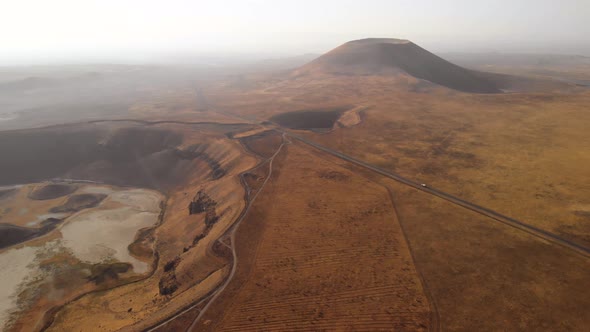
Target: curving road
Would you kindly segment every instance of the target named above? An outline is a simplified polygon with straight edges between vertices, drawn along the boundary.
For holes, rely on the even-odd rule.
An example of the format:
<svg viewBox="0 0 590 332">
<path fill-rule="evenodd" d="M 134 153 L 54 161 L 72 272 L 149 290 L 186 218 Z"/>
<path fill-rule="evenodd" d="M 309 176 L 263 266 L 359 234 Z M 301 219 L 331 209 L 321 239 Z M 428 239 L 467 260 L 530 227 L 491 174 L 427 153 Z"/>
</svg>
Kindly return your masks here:
<svg viewBox="0 0 590 332">
<path fill-rule="evenodd" d="M 539 238 L 556 244 L 573 251 L 585 257 L 590 258 L 590 248 L 581 245 L 542 229 L 502 214 L 495 211 L 434 188 L 428 187 L 397 174 L 388 171 L 324 146 L 292 133 L 287 132 L 276 124 L 270 128 L 282 134 L 283 141 L 275 153 L 269 159 L 269 173 L 261 187 L 252 198 L 248 199 L 248 203 L 230 230 L 231 234 L 231 246 L 233 258 L 232 268 L 230 274 L 223 284 L 194 304 L 146 331 L 152 331 L 165 325 L 179 316 L 210 299 L 186 331 L 193 331 L 201 317 L 213 302 L 217 299 L 233 278 L 237 269 L 238 259 L 234 246 L 236 230 L 244 219 L 253 203 L 272 175 L 272 164 L 275 158 L 286 144 L 292 143 L 287 137 L 292 138 L 321 151 L 394 180 L 408 186 L 446 200 L 454 204 L 473 211 L 497 221 L 525 232 Z M 133 119 L 118 119 L 114 120 L 97 120 L 89 121 L 85 123 L 112 122 L 121 122 L 128 121 L 140 123 L 146 125 L 153 125 L 167 123 L 191 125 L 204 125 L 208 124 L 223 125 L 251 125 L 255 123 L 226 123 L 165 120 L 161 121 L 149 121 Z M 265 163 L 261 163 L 250 171 L 259 167 Z M 251 190 L 247 189 L 247 199 Z"/>
<path fill-rule="evenodd" d="M 292 143 L 286 138 L 286 133 L 282 134 L 283 141 L 275 153 L 268 159 L 269 163 L 269 172 L 261 186 L 253 197 L 248 200 L 248 204 L 230 230 L 231 234 L 231 241 L 230 245 L 232 250 L 233 260 L 232 268 L 230 273 L 223 284 L 215 290 L 211 299 L 200 312 L 186 331 L 189 332 L 194 330 L 198 322 L 209 307 L 219 296 L 231 281 L 236 273 L 238 262 L 238 257 L 235 248 L 235 234 L 241 223 L 245 218 L 252 204 L 268 182 L 272 175 L 273 169 L 273 162 L 276 156 L 281 152 L 284 145 Z M 259 168 L 258 166 L 253 169 Z M 250 191 L 248 188 L 248 194 Z"/>
<path fill-rule="evenodd" d="M 233 278 L 237 269 L 238 259 L 234 244 L 236 231 L 243 220 L 246 216 L 253 202 L 272 176 L 272 165 L 275 157 L 281 152 L 284 145 L 292 143 L 286 137 L 285 133 L 282 134 L 283 141 L 275 153 L 271 157 L 255 166 L 255 167 L 246 171 L 239 176 L 246 189 L 246 198 L 247 204 L 240 214 L 238 218 L 228 231 L 230 234 L 231 242 L 229 246 L 224 242 L 220 242 L 232 250 L 233 262 L 231 271 L 224 283 L 215 289 L 205 297 L 156 325 L 144 330 L 148 332 L 154 331 L 166 325 L 180 316 L 209 300 L 207 304 L 200 311 L 198 316 L 193 321 L 186 331 L 193 331 L 197 323 L 205 312 L 227 286 Z M 255 170 L 265 164 L 269 162 L 269 173 L 256 193 L 251 199 L 250 196 L 251 190 L 245 183 L 243 176 L 246 173 Z"/>
</svg>

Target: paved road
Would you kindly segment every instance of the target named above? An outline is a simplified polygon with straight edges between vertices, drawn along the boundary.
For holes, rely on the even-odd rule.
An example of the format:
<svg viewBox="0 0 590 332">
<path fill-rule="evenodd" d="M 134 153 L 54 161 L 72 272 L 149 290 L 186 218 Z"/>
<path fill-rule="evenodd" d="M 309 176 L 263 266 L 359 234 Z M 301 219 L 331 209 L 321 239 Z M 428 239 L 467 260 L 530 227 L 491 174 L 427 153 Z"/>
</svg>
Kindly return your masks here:
<svg viewBox="0 0 590 332">
<path fill-rule="evenodd" d="M 552 233 L 523 222 L 501 214 L 495 211 L 465 200 L 434 188 L 421 186 L 421 184 L 413 181 L 394 173 L 392 173 L 352 157 L 318 144 L 300 136 L 280 130 L 279 131 L 292 138 L 329 154 L 387 177 L 414 188 L 441 198 L 460 206 L 481 214 L 535 236 L 560 245 L 576 252 L 586 257 L 590 257 L 590 248 L 578 244 Z"/>
<path fill-rule="evenodd" d="M 446 200 L 452 203 L 480 214 L 540 238 L 562 246 L 586 257 L 590 257 L 590 248 L 578 244 L 557 235 L 484 207 L 431 187 L 425 187 L 418 183 L 399 175 L 380 168 L 316 143 L 300 136 L 284 131 L 278 126 L 270 129 L 274 129 L 283 135 L 283 143 L 270 160 L 270 173 L 263 183 L 265 185 L 272 174 L 272 162 L 284 145 L 290 143 L 286 137 L 290 137 L 326 153 L 394 180 L 406 185 Z M 162 326 L 211 297 L 211 299 L 186 331 L 193 331 L 197 323 L 207 309 L 218 297 L 227 286 L 235 274 L 238 261 L 234 245 L 235 231 L 245 217 L 257 195 L 262 191 L 262 186 L 243 211 L 231 230 L 231 243 L 233 259 L 232 269 L 229 276 L 223 284 L 208 296 L 180 313 L 175 315 L 148 331 Z M 149 121 L 130 119 L 120 119 L 116 120 L 96 120 L 91 122 L 133 121 L 147 125 L 166 123 L 185 124 L 189 125 L 198 124 L 239 125 L 247 125 L 243 123 L 233 123 L 229 124 L 210 122 L 166 121 Z"/>
</svg>

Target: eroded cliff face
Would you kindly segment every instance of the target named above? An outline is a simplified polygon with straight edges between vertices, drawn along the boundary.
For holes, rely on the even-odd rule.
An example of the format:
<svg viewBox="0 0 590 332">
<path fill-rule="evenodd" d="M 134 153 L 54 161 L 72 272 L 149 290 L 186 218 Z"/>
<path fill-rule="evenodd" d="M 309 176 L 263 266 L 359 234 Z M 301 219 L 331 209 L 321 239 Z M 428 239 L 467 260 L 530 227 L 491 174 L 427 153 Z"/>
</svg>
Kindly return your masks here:
<svg viewBox="0 0 590 332">
<path fill-rule="evenodd" d="M 218 179 L 224 176 L 226 171 L 215 155 L 210 155 L 216 149 L 204 140 L 187 144 L 182 133 L 166 126 L 149 126 L 133 123 L 124 125 L 96 124 L 58 126 L 41 129 L 0 132 L 0 152 L 2 159 L 0 166 L 0 185 L 6 185 L 35 182 L 54 178 L 77 179 L 101 182 L 117 185 L 133 186 L 156 189 L 164 191 L 183 183 L 188 175 L 198 169 L 203 172 L 203 163 L 210 169 L 206 172 L 211 178 Z"/>
<path fill-rule="evenodd" d="M 158 151 L 142 152 L 148 156 L 134 165 L 150 169 L 171 167 L 160 177 L 166 183 L 158 182 L 167 195 L 166 207 L 162 217 L 162 222 L 147 238 L 153 238 L 153 252 L 158 261 L 157 267 L 148 278 L 104 292 L 83 297 L 65 306 L 54 315 L 49 330 L 68 330 L 93 326 L 99 316 L 104 323 L 100 326 L 106 330 L 129 329 L 143 329 L 181 310 L 194 301 L 202 298 L 218 286 L 229 273 L 232 255 L 216 241 L 231 227 L 245 207 L 246 192 L 240 175 L 258 164 L 258 158 L 247 152 L 237 139 L 232 139 L 228 132 L 237 130 L 226 126 L 210 126 L 205 130 L 196 126 L 177 124 L 164 124 L 151 129 L 165 132 L 169 131 L 181 136 L 181 140 L 170 139 L 171 144 L 159 146 L 163 148 Z M 116 135 L 104 135 L 104 142 L 110 142 Z M 103 300 L 110 303 L 108 308 L 99 305 Z M 160 175 L 147 171 L 146 184 L 151 174 Z M 172 154 L 179 158 L 168 158 Z"/>
</svg>

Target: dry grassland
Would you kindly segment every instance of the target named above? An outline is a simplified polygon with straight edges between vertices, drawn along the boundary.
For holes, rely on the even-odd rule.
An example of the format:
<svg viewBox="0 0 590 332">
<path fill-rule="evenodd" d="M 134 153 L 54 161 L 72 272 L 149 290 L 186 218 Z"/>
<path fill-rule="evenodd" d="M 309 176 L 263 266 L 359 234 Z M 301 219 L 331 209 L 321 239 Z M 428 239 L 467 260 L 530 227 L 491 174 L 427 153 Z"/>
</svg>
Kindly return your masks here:
<svg viewBox="0 0 590 332">
<path fill-rule="evenodd" d="M 401 99 L 376 102 L 379 106 L 367 111 L 363 124 L 324 135 L 308 134 L 313 140 L 383 168 L 450 193 L 567 238 L 582 245 L 590 246 L 590 174 L 586 168 L 590 163 L 590 138 L 585 124 L 590 123 L 590 114 L 584 105 L 590 104 L 590 94 L 572 95 L 517 95 L 493 96 L 458 96 L 454 98 L 434 98 L 411 96 Z"/>
<path fill-rule="evenodd" d="M 386 189 L 324 159 L 307 148 L 296 143 L 288 146 L 275 160 L 272 178 L 257 199 L 238 231 L 235 243 L 239 261 L 235 277 L 198 323 L 196 330 L 246 331 L 251 330 L 353 330 L 357 329 L 418 331 L 431 329 L 431 310 Z"/>
<path fill-rule="evenodd" d="M 473 331 L 522 330 L 583 330 L 590 322 L 587 314 L 590 271 L 588 259 L 432 196 L 379 177 L 296 142 L 287 146 L 274 160 L 272 177 L 262 189 L 270 164 L 262 161 L 271 156 L 282 142 L 280 134 L 252 127 L 162 124 L 157 126 L 184 135 L 183 148 L 198 144 L 206 156 L 171 171 L 177 184 L 169 189 L 164 223 L 153 233 L 158 259 L 157 269 L 149 278 L 110 290 L 86 295 L 60 309 L 49 331 L 144 330 L 195 304 L 221 285 L 231 271 L 231 254 L 219 251 L 219 237 L 230 245 L 227 232 L 246 205 L 245 194 L 261 192 L 236 234 L 237 270 L 233 279 L 197 323 L 197 330 L 393 330 L 414 331 L 443 329 Z M 590 136 L 585 125 L 590 122 L 590 92 L 487 95 L 467 94 L 447 90 L 409 76 L 333 76 L 320 74 L 286 80 L 244 81 L 238 86 L 225 82 L 196 95 L 184 94 L 173 110 L 163 100 L 137 105 L 132 111 L 140 118 L 232 122 L 243 118 L 265 120 L 284 112 L 339 108 L 345 105 L 364 112 L 350 112 L 330 133 L 296 132 L 318 143 L 590 247 Z M 216 224 L 208 228 L 205 213 L 188 215 L 188 206 L 200 190 L 215 202 Z M 162 332 L 187 328 L 198 314 L 204 303 L 160 328 Z M 217 168 L 224 170 L 224 176 L 215 178 Z M 162 281 L 170 292 L 162 295 Z"/>
<path fill-rule="evenodd" d="M 452 331 L 584 331 L 590 323 L 587 309 L 590 304 L 590 291 L 587 285 L 590 278 L 590 263 L 588 259 L 576 253 L 457 206 L 438 198 L 389 180 L 382 180 L 392 191 L 400 220 L 414 254 L 417 268 L 421 271 L 439 312 L 442 329 Z"/>
<path fill-rule="evenodd" d="M 349 128 L 339 128 L 327 134 L 299 132 L 314 141 L 373 164 L 456 195 L 559 235 L 586 246 L 590 246 L 590 174 L 586 169 L 590 162 L 590 138 L 586 126 L 590 121 L 590 93 L 585 90 L 567 93 L 550 92 L 489 95 L 466 94 L 438 88 L 410 77 L 350 76 L 325 76 L 317 75 L 313 77 L 259 82 L 246 92 L 220 87 L 210 88 L 212 105 L 262 119 L 268 119 L 279 113 L 299 110 L 325 108 L 340 105 L 364 105 L 368 107 L 360 124 Z"/>
<path fill-rule="evenodd" d="M 590 277 L 590 263 L 587 257 L 453 204 L 449 202 L 338 159 L 327 157 L 338 165 L 387 187 L 390 191 L 400 225 L 412 251 L 416 268 L 421 275 L 432 305 L 437 308 L 441 329 L 457 331 L 510 331 L 514 330 L 573 331 L 583 330 L 590 322 L 585 310 L 589 303 L 590 293 L 585 285 Z"/>
</svg>

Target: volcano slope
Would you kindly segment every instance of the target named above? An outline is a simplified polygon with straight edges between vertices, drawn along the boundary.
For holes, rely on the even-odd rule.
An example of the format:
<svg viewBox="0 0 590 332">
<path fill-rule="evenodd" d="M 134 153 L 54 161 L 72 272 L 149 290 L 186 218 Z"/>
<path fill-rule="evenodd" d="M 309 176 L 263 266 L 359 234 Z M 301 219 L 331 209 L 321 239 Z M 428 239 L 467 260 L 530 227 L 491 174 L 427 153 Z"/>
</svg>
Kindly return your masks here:
<svg viewBox="0 0 590 332">
<path fill-rule="evenodd" d="M 337 54 L 345 53 L 356 61 L 338 65 L 353 72 L 360 64 L 368 63 L 379 68 L 378 74 L 348 75 L 329 74 L 334 62 L 323 63 L 331 59 L 331 52 L 297 71 L 301 75 L 257 81 L 250 90 L 234 90 L 225 86 L 211 89 L 208 94 L 210 103 L 218 108 L 232 110 L 262 119 L 280 119 L 285 114 L 306 114 L 300 111 L 326 111 L 352 106 L 363 107 L 360 124 L 349 127 L 337 125 L 327 134 L 300 129 L 300 134 L 314 141 L 422 183 L 426 183 L 564 237 L 590 247 L 590 220 L 587 216 L 590 189 L 586 184 L 590 179 L 584 168 L 590 161 L 586 152 L 590 139 L 585 129 L 590 120 L 585 106 L 590 102 L 590 91 L 563 83 L 561 91 L 546 90 L 529 93 L 474 94 L 461 92 L 411 76 L 400 68 L 385 64 L 374 57 L 374 49 L 381 47 L 379 41 L 370 40 L 345 44 L 333 51 Z M 396 61 L 402 56 L 388 46 L 388 56 Z M 409 44 L 398 40 L 393 46 Z M 395 73 L 386 73 L 393 68 L 397 68 Z M 368 45 L 366 52 L 359 45 Z M 297 124 L 306 122 L 297 118 Z"/>
<path fill-rule="evenodd" d="M 484 93 L 499 93 L 500 89 L 494 82 L 481 73 L 466 69 L 453 64 L 429 52 L 408 40 L 390 39 L 364 39 L 349 42 L 333 50 L 295 71 L 292 75 L 307 75 L 317 73 L 325 73 L 341 75 L 372 75 L 392 73 L 406 73 L 417 78 L 460 91 Z"/>
<path fill-rule="evenodd" d="M 280 118 L 283 113 L 331 110 L 351 105 L 363 109 L 360 123 L 349 127 L 334 125 L 327 134 L 307 130 L 286 130 L 356 158 L 512 217 L 585 247 L 590 247 L 589 176 L 585 165 L 590 163 L 588 151 L 590 140 L 586 127 L 590 120 L 586 105 L 590 104 L 590 94 L 587 90 L 553 82 L 546 85 L 530 84 L 518 93 L 467 93 L 415 77 L 400 68 L 375 64 L 375 60 L 367 60 L 371 70 L 359 69 L 358 62 L 339 64 L 339 70 L 333 70 L 333 64 L 323 65 L 322 61 L 313 62 L 288 76 L 274 76 L 265 80 L 253 79 L 239 90 L 227 84 L 213 86 L 205 91 L 211 107 L 262 121 Z M 584 290 L 575 286 L 589 280 L 590 264 L 586 258 L 565 253 L 560 246 L 491 225 L 496 221 L 437 203 L 422 194 L 406 200 L 410 192 L 391 190 L 400 197 L 401 223 L 420 220 L 421 228 L 408 229 L 408 241 L 417 258 L 417 266 L 433 290 L 432 295 L 440 310 L 442 327 L 456 330 L 581 329 L 590 319 L 575 309 L 589 305 L 587 296 L 573 295 Z M 367 58 L 371 59 L 374 48 L 369 48 Z M 489 313 L 498 313 L 499 322 Z M 452 285 L 467 285 L 463 290 Z M 364 58 L 356 53 L 351 58 Z M 510 89 L 499 84 L 498 89 Z M 553 294 L 541 289 L 553 289 Z M 437 234 L 446 234 L 438 240 Z M 520 286 L 506 288 L 507 284 Z"/>
<path fill-rule="evenodd" d="M 590 179 L 585 167 L 590 161 L 590 156 L 585 152 L 590 140 L 585 128 L 590 119 L 584 105 L 590 102 L 590 93 L 570 94 L 503 95 L 482 99 L 476 96 L 462 96 L 455 98 L 438 98 L 410 94 L 376 102 L 377 106 L 367 111 L 362 124 L 352 128 L 343 128 L 326 135 L 302 133 L 310 139 L 381 167 L 487 207 L 573 241 L 584 246 L 590 246 L 590 221 L 586 212 L 590 207 L 590 189 L 586 184 Z"/>
<path fill-rule="evenodd" d="M 360 42 L 367 50 L 353 42 L 335 52 L 353 60 L 316 62 L 286 76 L 233 84 L 225 80 L 200 91 L 198 100 L 217 118 L 239 122 L 261 121 L 262 125 L 205 124 L 207 114 L 186 109 L 169 117 L 186 123 L 167 122 L 157 106 L 145 110 L 159 121 L 108 122 L 0 133 L 3 156 L 19 156 L 0 166 L 22 181 L 38 181 L 54 177 L 71 177 L 160 189 L 168 197 L 158 227 L 141 231 L 129 251 L 153 263 L 150 273 L 130 283 L 83 295 L 47 312 L 44 326 L 49 331 L 228 330 L 439 330 L 487 331 L 506 330 L 583 330 L 590 318 L 583 310 L 590 305 L 586 286 L 590 271 L 588 258 L 420 191 L 411 189 L 330 155 L 281 134 L 285 130 L 488 207 L 582 243 L 586 235 L 588 208 L 586 134 L 588 92 L 579 91 L 500 94 L 506 88 L 485 74 L 458 69 L 421 51 L 410 58 L 426 62 L 405 64 L 403 41 L 368 40 Z M 19 183 L 3 173 L 2 184 Z M 27 316 L 21 316 L 19 328 L 27 330 Z M 23 143 L 12 150 L 6 139 Z M 420 73 L 420 68 L 447 68 Z M 437 74 L 428 80 L 418 76 Z"/>
</svg>

